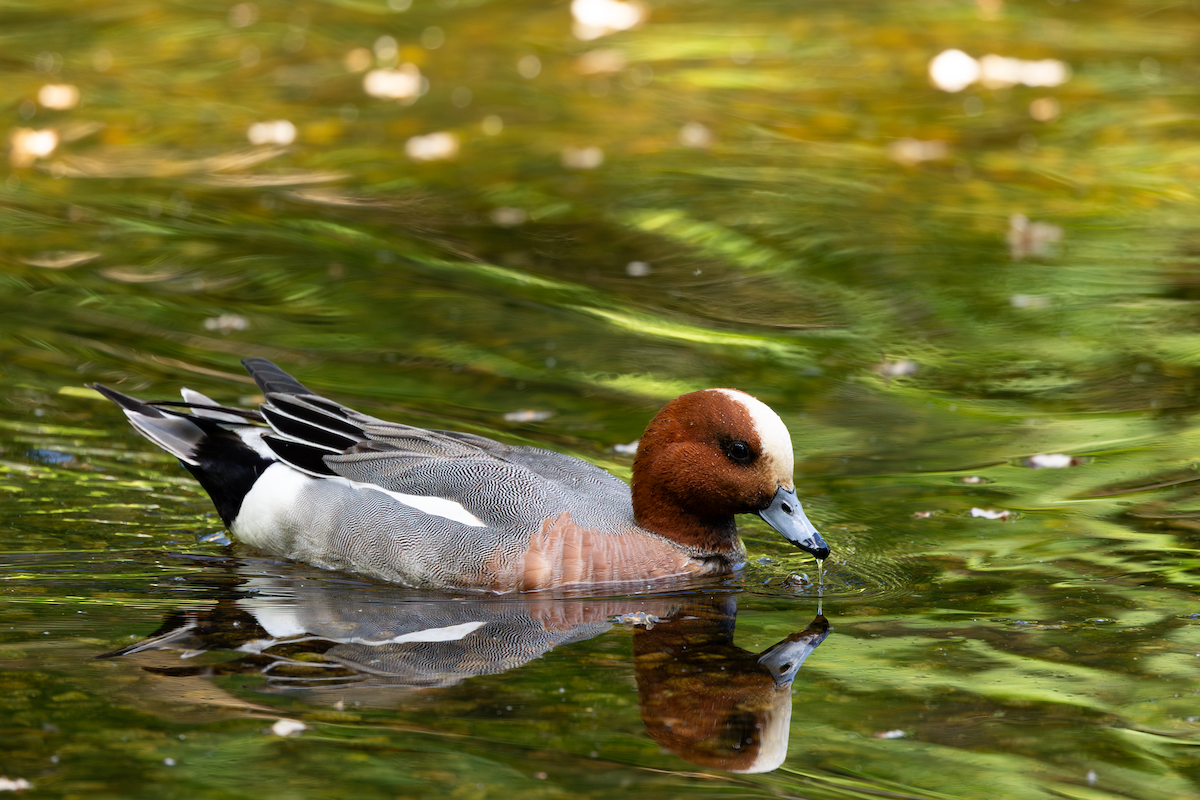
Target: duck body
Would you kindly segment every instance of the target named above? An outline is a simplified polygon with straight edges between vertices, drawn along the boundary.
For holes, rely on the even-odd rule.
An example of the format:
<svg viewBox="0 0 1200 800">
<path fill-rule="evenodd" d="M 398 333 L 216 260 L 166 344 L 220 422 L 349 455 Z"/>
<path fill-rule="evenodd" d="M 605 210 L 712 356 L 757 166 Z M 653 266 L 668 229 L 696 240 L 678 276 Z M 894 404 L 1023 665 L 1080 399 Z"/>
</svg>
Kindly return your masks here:
<svg viewBox="0 0 1200 800">
<path fill-rule="evenodd" d="M 756 512 L 801 547 L 824 559 L 829 550 L 803 513 L 791 487 L 791 438 L 783 455 L 779 430 L 760 431 L 764 427 L 786 430 L 769 407 L 735 390 L 704 390 L 673 400 L 652 422 L 635 458 L 633 488 L 606 472 L 581 460 L 541 448 L 511 446 L 471 434 L 423 429 L 373 418 L 317 395 L 267 360 L 246 358 L 245 365 L 267 398 L 258 410 L 228 408 L 185 388 L 183 402 L 146 403 L 98 384 L 95 389 L 121 406 L 137 431 L 178 458 L 209 494 L 228 529 L 239 541 L 271 554 L 399 584 L 502 592 L 664 580 L 674 577 L 728 574 L 746 561 L 733 519 L 735 513 Z"/>
</svg>

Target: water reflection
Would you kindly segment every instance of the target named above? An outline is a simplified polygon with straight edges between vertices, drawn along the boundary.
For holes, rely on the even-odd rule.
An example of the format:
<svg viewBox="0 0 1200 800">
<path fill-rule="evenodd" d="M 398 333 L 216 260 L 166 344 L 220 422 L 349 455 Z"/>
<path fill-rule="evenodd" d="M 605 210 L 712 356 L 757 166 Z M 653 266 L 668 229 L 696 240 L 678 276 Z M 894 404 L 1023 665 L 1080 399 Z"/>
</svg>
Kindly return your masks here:
<svg viewBox="0 0 1200 800">
<path fill-rule="evenodd" d="M 471 678 L 514 670 L 560 646 L 597 637 L 618 626 L 633 627 L 633 665 L 642 720 L 650 736 L 667 750 L 698 765 L 736 772 L 767 772 L 786 760 L 792 709 L 791 685 L 807 656 L 826 638 L 830 626 L 823 616 L 758 654 L 734 645 L 737 606 L 735 595 L 649 596 L 615 598 L 551 597 L 458 597 L 390 587 L 340 586 L 303 571 L 266 575 L 259 565 L 241 565 L 212 609 L 173 611 L 151 637 L 103 656 L 132 659 L 148 672 L 180 678 L 244 674 L 262 675 L 262 692 L 302 693 L 307 701 L 343 708 L 348 704 L 389 708 L 402 703 L 408 691 L 446 689 Z"/>
<path fill-rule="evenodd" d="M 577 38 L 587 41 L 636 27 L 648 17 L 648 10 L 639 3 L 619 0 L 572 0 L 571 12 L 574 19 L 573 32 Z"/>
<path fill-rule="evenodd" d="M 59 144 L 59 135 L 54 129 L 44 129 L 40 130 L 19 127 L 14 129 L 10 135 L 10 157 L 13 167 L 19 169 L 31 166 L 37 159 L 46 157 L 53 153 Z"/>
<path fill-rule="evenodd" d="M 991 54 L 976 59 L 956 48 L 941 53 L 930 62 L 929 69 L 930 78 L 936 87 L 948 92 L 958 92 L 977 82 L 990 89 L 1008 88 L 1019 85 L 1034 87 L 1054 87 L 1065 83 L 1070 77 L 1070 69 L 1064 62 L 1054 59 L 1031 61 Z"/>
<path fill-rule="evenodd" d="M 736 598 L 705 596 L 688 600 L 663 623 L 636 630 L 633 638 L 635 674 L 638 686 L 640 711 L 648 732 L 662 747 L 695 764 L 736 772 L 766 772 L 776 769 L 786 759 L 792 709 L 791 685 L 804 660 L 829 634 L 827 618 L 819 614 L 809 625 L 757 655 L 733 644 L 736 615 Z"/>
<path fill-rule="evenodd" d="M 45 84 L 38 91 L 37 98 L 40 105 L 47 109 L 60 110 L 70 110 L 80 103 L 80 91 L 76 86 L 69 84 Z"/>
</svg>

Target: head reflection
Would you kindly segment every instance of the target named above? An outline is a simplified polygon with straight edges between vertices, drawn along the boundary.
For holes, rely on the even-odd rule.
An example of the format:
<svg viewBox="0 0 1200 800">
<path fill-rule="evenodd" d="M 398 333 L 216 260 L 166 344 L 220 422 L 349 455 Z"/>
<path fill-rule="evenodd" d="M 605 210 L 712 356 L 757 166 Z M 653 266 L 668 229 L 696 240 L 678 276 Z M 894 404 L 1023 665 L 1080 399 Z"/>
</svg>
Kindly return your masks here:
<svg viewBox="0 0 1200 800">
<path fill-rule="evenodd" d="M 705 595 L 610 598 L 554 598 L 539 596 L 457 597 L 361 586 L 346 588 L 301 571 L 285 575 L 244 575 L 213 609 L 175 611 L 151 637 L 106 656 L 123 656 L 160 675 L 197 678 L 228 674 L 260 674 L 262 691 L 298 693 L 315 703 L 402 706 L 411 691 L 446 689 L 476 676 L 493 675 L 517 668 L 561 645 L 596 637 L 621 624 L 633 626 L 634 669 L 642 718 L 650 736 L 667 750 L 698 765 L 737 772 L 762 772 L 777 768 L 786 758 L 791 710 L 791 685 L 802 662 L 827 636 L 828 624 L 823 616 L 758 655 L 733 645 L 736 605 L 734 596 Z"/>
<path fill-rule="evenodd" d="M 786 758 L 792 708 L 791 685 L 803 661 L 826 637 L 830 628 L 824 616 L 818 616 L 806 627 L 758 655 L 733 645 L 736 605 L 733 597 L 718 598 L 708 597 L 690 601 L 660 624 L 634 632 L 634 661 L 642 717 L 649 735 L 669 751 L 695 764 L 735 772 L 766 772 L 778 768 Z"/>
</svg>

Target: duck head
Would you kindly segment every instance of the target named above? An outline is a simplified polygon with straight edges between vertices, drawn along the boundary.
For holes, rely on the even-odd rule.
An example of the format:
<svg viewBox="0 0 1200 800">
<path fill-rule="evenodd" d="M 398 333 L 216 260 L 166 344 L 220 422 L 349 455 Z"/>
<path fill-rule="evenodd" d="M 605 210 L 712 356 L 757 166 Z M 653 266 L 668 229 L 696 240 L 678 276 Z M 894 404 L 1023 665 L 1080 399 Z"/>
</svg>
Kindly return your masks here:
<svg viewBox="0 0 1200 800">
<path fill-rule="evenodd" d="M 744 392 L 731 389 L 708 389 L 683 395 L 668 403 L 650 423 L 639 445 L 633 468 L 632 497 L 635 520 L 640 526 L 682 543 L 715 552 L 731 552 L 737 545 L 735 514 L 756 513 L 789 541 L 823 561 L 831 550 L 805 515 L 797 498 L 793 479 L 794 459 L 790 434 L 779 416 L 765 404 Z"/>
</svg>

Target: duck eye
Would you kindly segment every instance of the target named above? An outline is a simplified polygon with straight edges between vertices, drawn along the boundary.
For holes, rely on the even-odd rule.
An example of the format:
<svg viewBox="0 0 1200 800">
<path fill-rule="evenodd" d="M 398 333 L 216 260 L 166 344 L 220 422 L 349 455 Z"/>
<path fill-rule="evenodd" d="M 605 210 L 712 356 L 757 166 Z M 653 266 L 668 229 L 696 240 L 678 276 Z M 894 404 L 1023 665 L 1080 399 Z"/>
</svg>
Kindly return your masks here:
<svg viewBox="0 0 1200 800">
<path fill-rule="evenodd" d="M 747 443 L 739 440 L 728 444 L 725 451 L 728 458 L 736 463 L 744 464 L 749 462 L 753 459 L 754 455 L 753 451 Z"/>
</svg>

